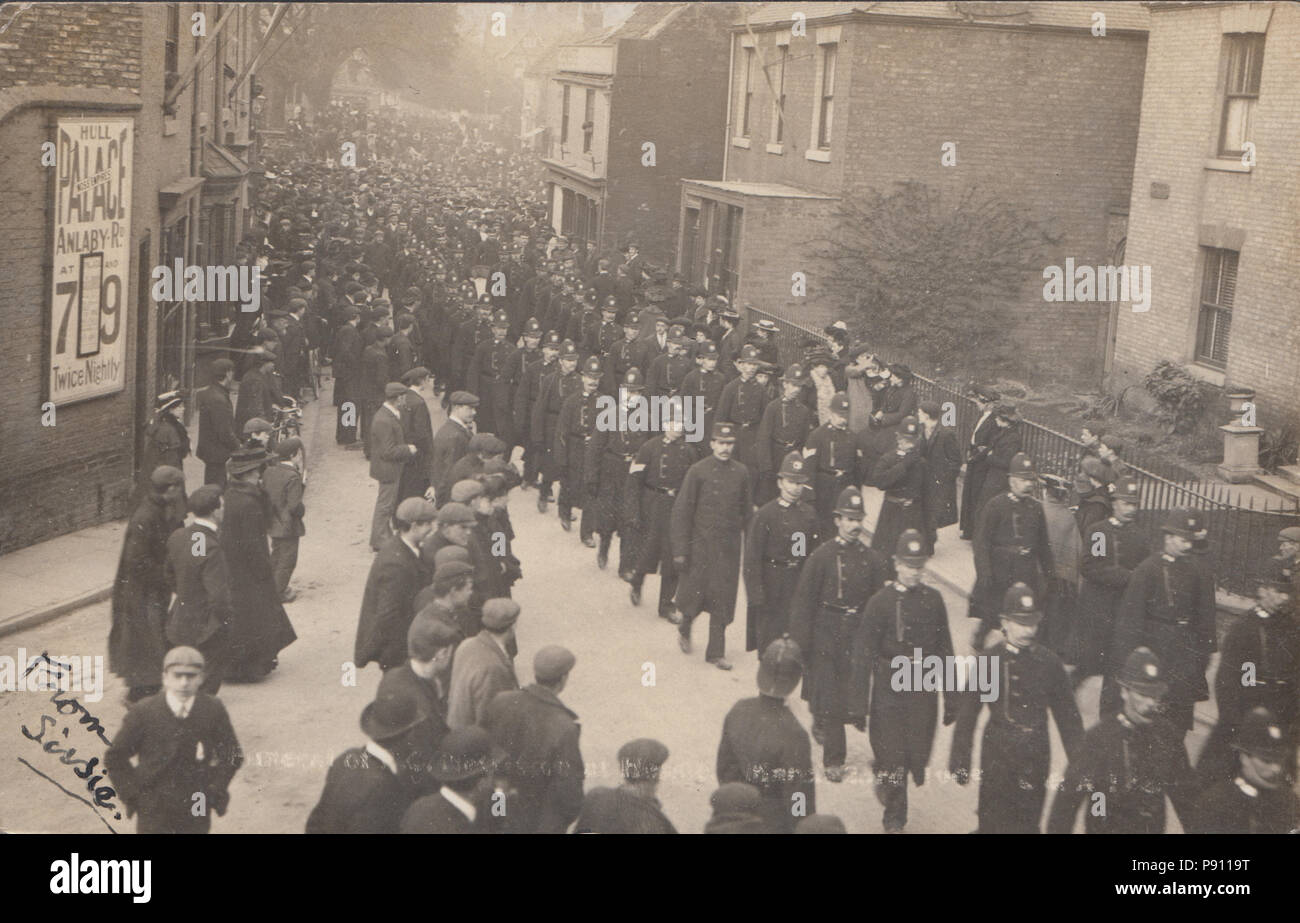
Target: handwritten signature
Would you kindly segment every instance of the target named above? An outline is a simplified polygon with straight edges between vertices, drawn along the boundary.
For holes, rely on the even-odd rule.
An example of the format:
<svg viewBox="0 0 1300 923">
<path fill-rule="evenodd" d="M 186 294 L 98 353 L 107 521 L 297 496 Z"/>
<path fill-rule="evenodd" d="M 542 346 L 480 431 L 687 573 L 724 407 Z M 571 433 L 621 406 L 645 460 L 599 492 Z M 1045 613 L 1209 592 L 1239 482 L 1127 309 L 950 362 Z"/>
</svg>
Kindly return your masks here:
<svg viewBox="0 0 1300 923">
<path fill-rule="evenodd" d="M 62 748 L 56 734 L 51 740 L 44 740 L 47 732 L 59 727 L 59 718 L 54 715 L 41 714 L 39 730 L 34 733 L 25 723 L 20 729 L 23 736 L 42 745 L 42 750 L 59 757 L 62 764 L 72 766 L 76 776 L 86 784 L 86 790 L 93 796 L 94 805 L 114 812 L 114 819 L 121 819 L 120 809 L 111 801 L 118 795 L 112 786 L 99 784 L 105 776 L 97 772 L 100 757 L 76 758 L 77 747 Z M 111 742 L 98 718 L 94 715 L 77 699 L 57 690 L 49 697 L 58 715 L 67 716 L 78 715 L 78 723 L 95 736 L 107 747 Z M 27 669 L 27 674 L 35 669 L 42 660 L 52 668 L 71 669 L 65 665 L 51 659 L 43 652 Z M 71 729 L 61 727 L 62 738 L 69 738 Z"/>
</svg>

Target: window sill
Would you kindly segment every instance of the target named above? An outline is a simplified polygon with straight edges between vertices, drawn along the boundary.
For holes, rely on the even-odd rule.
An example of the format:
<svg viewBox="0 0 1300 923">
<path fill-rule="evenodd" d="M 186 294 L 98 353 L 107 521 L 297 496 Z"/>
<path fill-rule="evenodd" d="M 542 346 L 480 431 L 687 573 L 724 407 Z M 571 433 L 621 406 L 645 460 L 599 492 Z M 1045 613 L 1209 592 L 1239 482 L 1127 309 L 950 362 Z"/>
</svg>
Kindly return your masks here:
<svg viewBox="0 0 1300 923">
<path fill-rule="evenodd" d="M 783 155 L 784 151 L 784 147 L 783 143 L 768 143 L 765 148 L 767 153 L 779 155 Z"/>
<path fill-rule="evenodd" d="M 1194 376 L 1216 387 L 1222 388 L 1226 381 L 1226 372 L 1194 360 L 1186 366 L 1189 372 Z"/>
<path fill-rule="evenodd" d="M 805 152 L 805 159 L 811 161 L 823 163 L 829 163 L 831 160 L 831 153 L 829 150 L 815 149 L 810 149 Z"/>
<path fill-rule="evenodd" d="M 1226 158 L 1208 158 L 1204 165 L 1204 169 L 1216 171 L 1248 174 L 1252 172 L 1252 167 L 1243 164 L 1240 159 Z"/>
<path fill-rule="evenodd" d="M 751 142 L 749 138 L 741 137 L 734 137 L 730 140 L 733 146 L 745 149 L 751 149 Z"/>
</svg>

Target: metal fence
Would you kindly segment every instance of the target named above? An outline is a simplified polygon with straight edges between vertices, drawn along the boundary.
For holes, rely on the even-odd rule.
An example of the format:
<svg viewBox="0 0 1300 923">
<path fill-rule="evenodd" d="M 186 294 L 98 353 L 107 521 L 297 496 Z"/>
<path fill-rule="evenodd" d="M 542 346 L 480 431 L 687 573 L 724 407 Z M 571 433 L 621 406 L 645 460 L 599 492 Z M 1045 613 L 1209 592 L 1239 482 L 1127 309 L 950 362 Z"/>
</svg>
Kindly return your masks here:
<svg viewBox="0 0 1300 923">
<path fill-rule="evenodd" d="M 1277 534 L 1283 527 L 1300 526 L 1300 508 L 1282 508 L 1283 500 L 1279 497 L 1278 508 L 1264 508 L 1251 497 L 1242 506 L 1223 483 L 1205 481 L 1179 466 L 1134 448 L 1126 448 L 1122 456 L 1140 485 L 1141 511 L 1136 522 L 1155 548 L 1159 543 L 1161 525 L 1169 509 L 1190 508 L 1204 512 L 1210 544 L 1210 560 L 1218 587 L 1242 595 L 1254 597 L 1260 580 L 1270 570 L 1270 559 L 1278 552 Z M 1076 439 L 1025 418 L 1020 424 L 1025 451 L 1033 457 L 1040 473 L 1072 476 L 1077 471 L 1085 447 Z M 955 411 L 957 431 L 962 444 L 966 445 L 980 414 L 975 401 L 960 388 L 914 373 L 914 386 L 920 401 L 950 402 Z M 775 337 L 782 366 L 802 359 L 807 341 L 828 342 L 823 333 L 751 307 L 747 320 L 751 325 L 762 318 L 774 321 L 779 329 Z M 893 365 L 895 358 L 882 351 L 872 350 L 883 360 Z"/>
</svg>

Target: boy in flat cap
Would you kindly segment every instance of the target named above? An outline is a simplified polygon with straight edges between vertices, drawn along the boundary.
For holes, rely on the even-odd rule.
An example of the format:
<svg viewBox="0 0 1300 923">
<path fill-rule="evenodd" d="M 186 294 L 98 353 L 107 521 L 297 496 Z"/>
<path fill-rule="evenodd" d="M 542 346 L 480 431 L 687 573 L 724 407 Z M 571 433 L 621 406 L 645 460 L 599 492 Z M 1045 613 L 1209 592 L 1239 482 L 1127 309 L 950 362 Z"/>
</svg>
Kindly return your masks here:
<svg viewBox="0 0 1300 923">
<path fill-rule="evenodd" d="M 502 770 L 519 794 L 519 809 L 508 823 L 513 833 L 564 833 L 577 817 L 583 802 L 584 767 L 579 745 L 580 728 L 576 714 L 559 699 L 576 660 L 573 654 L 561 646 L 546 646 L 534 658 L 534 683 L 519 690 L 499 692 L 488 705 L 482 725 L 507 754 Z"/>
<path fill-rule="evenodd" d="M 473 425 L 477 412 L 479 401 L 475 395 L 462 391 L 454 391 L 449 398 L 448 417 L 434 436 L 430 457 L 430 480 L 435 491 L 435 503 L 440 507 L 450 501 L 451 471 L 456 462 L 467 452 L 470 440 L 474 432 Z"/>
<path fill-rule="evenodd" d="M 193 518 L 190 524 L 176 529 L 167 540 L 166 579 L 176 593 L 166 624 L 166 638 L 171 644 L 194 647 L 202 653 L 206 663 L 203 692 L 214 695 L 218 692 L 224 675 L 231 619 L 231 594 L 230 577 L 218 532 L 223 516 L 222 491 L 217 485 L 204 485 L 189 496 L 188 505 Z"/>
<path fill-rule="evenodd" d="M 133 512 L 127 526 L 112 593 L 112 622 L 108 644 L 109 668 L 129 686 L 127 701 L 132 702 L 157 692 L 159 668 L 166 650 L 164 627 L 171 592 L 165 577 L 166 548 L 168 536 L 183 523 L 173 519 L 171 511 L 183 490 L 184 476 L 179 469 L 161 465 L 151 473 L 149 495 Z"/>
<path fill-rule="evenodd" d="M 454 729 L 476 724 L 482 726 L 488 705 L 498 692 L 519 689 L 511 651 L 520 606 L 511 599 L 495 598 L 485 601 L 482 610 L 482 631 L 460 643 L 454 658 L 449 695 L 448 724 Z"/>
<path fill-rule="evenodd" d="M 380 551 L 372 563 L 364 592 L 355 646 L 354 661 L 359 669 L 374 660 L 385 670 L 398 666 L 406 660 L 406 641 L 411 622 L 415 615 L 414 602 L 416 595 L 427 582 L 428 572 L 421 558 L 421 544 L 433 528 L 436 514 L 432 504 L 422 498 L 410 497 L 400 503 L 393 520 L 398 532 Z"/>
<path fill-rule="evenodd" d="M 413 461 L 418 452 L 417 446 L 407 442 L 401 418 L 400 401 L 408 390 L 400 382 L 389 382 L 385 387 L 385 400 L 375 412 L 370 424 L 367 444 L 370 451 L 370 476 L 378 482 L 378 492 L 373 515 L 370 542 L 373 551 L 379 552 L 390 536 L 390 520 L 398 503 L 398 490 L 404 468 Z"/>
<path fill-rule="evenodd" d="M 656 739 L 641 738 L 629 742 L 619 749 L 617 756 L 625 781 L 617 788 L 597 787 L 587 793 L 575 827 L 574 833 L 623 834 L 677 834 L 675 828 L 665 815 L 655 794 L 662 765 L 669 756 L 668 748 Z"/>
<path fill-rule="evenodd" d="M 416 800 L 404 814 L 399 831 L 406 834 L 474 834 L 492 832 L 491 817 L 493 776 L 504 755 L 484 729 L 472 725 L 452 730 L 444 737 L 434 761 L 433 774 L 440 786 L 439 790 Z M 507 808 L 507 819 L 512 814 Z"/>
<path fill-rule="evenodd" d="M 412 784 L 421 795 L 436 790 L 429 771 L 439 744 L 449 729 L 446 722 L 448 681 L 455 648 L 464 637 L 456 625 L 435 617 L 416 615 L 407 634 L 407 660 L 401 665 L 385 671 L 377 691 L 377 697 L 391 696 L 408 698 L 415 703 L 420 713 L 425 719 L 410 740 L 414 758 L 411 767 Z"/>
<path fill-rule="evenodd" d="M 129 815 L 139 814 L 137 833 L 207 833 L 211 824 L 210 811 L 224 816 L 229 803 L 228 785 L 244 759 L 225 708 L 218 699 L 199 691 L 203 681 L 204 659 L 196 649 L 179 646 L 167 652 L 163 661 L 162 680 L 163 690 L 140 701 L 129 710 L 104 757 L 105 767 Z"/>
</svg>

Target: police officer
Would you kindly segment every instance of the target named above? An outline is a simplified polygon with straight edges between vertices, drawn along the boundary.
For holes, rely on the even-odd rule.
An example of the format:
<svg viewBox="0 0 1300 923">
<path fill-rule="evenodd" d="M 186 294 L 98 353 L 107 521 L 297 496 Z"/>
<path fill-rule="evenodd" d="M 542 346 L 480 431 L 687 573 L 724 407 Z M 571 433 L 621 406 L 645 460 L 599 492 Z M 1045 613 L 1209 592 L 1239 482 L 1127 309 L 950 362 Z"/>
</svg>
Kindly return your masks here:
<svg viewBox="0 0 1300 923">
<path fill-rule="evenodd" d="M 732 423 L 737 437 L 736 458 L 750 469 L 751 495 L 755 492 L 758 472 L 755 448 L 758 427 L 767 403 L 765 388 L 755 377 L 761 357 L 752 344 L 745 344 L 734 363 L 739 372 L 739 378 L 729 381 L 722 391 L 715 420 Z"/>
<path fill-rule="evenodd" d="M 780 378 L 781 396 L 767 404 L 756 435 L 755 458 L 759 470 L 756 502 L 764 505 L 778 494 L 776 470 L 781 461 L 789 452 L 801 452 L 814 424 L 813 413 L 800 398 L 808 378 L 799 363 L 791 363 Z"/>
<path fill-rule="evenodd" d="M 592 527 L 599 536 L 598 567 L 602 569 L 606 566 L 614 532 L 620 534 L 620 554 L 619 573 L 625 580 L 630 578 L 637 545 L 637 522 L 622 515 L 629 470 L 638 450 L 649 434 L 643 428 L 619 426 L 613 429 L 595 428 L 588 443 L 584 469 L 586 480 L 586 494 L 592 507 Z M 641 400 L 646 386 L 639 369 L 632 367 L 626 374 L 622 383 L 620 401 L 625 405 Z"/>
<path fill-rule="evenodd" d="M 969 617 L 980 620 L 971 644 L 979 652 L 989 631 L 995 626 L 998 616 L 998 606 L 1012 582 L 1024 582 L 1034 590 L 1036 598 L 1042 594 L 1053 571 L 1053 563 L 1045 516 L 1041 504 L 1032 495 L 1036 481 L 1036 474 L 1032 458 L 1020 452 L 1009 463 L 1009 490 L 990 499 L 980 513 L 973 543 L 976 582 L 970 597 Z"/>
<path fill-rule="evenodd" d="M 1069 760 L 1075 759 L 1084 730 L 1065 669 L 1056 654 L 1034 640 L 1043 613 L 1034 589 L 1018 581 L 1006 591 L 1000 614 L 1003 639 L 981 654 L 998 672 L 998 689 L 989 701 L 989 718 L 982 737 L 977 833 L 1038 833 L 1046 791 L 1045 786 L 1050 767 L 1050 744 L 1047 716 L 1050 709 Z M 948 767 L 962 786 L 969 781 L 972 744 L 976 722 L 983 704 L 982 693 L 967 691 L 962 694 Z"/>
<path fill-rule="evenodd" d="M 906 824 L 908 813 L 907 787 L 909 774 L 917 786 L 923 785 L 933 743 L 939 703 L 938 690 L 895 687 L 899 669 L 909 670 L 929 657 L 951 658 L 953 650 L 946 609 L 939 591 L 921 582 L 929 551 L 925 534 L 910 528 L 898 536 L 893 559 L 897 575 L 870 598 L 854 641 L 854 665 L 860 672 L 855 678 L 849 707 L 851 720 L 857 725 L 869 712 L 869 738 L 875 759 L 876 792 L 884 807 L 883 826 L 887 832 L 900 832 Z M 951 724 L 957 716 L 955 690 L 943 689 L 943 724 Z"/>
<path fill-rule="evenodd" d="M 1120 710 L 1104 713 L 1100 721 L 1085 734 L 1076 757 L 1068 764 L 1063 785 L 1052 805 L 1047 826 L 1047 833 L 1071 834 L 1080 803 L 1088 800 L 1084 826 L 1087 833 L 1161 834 L 1165 832 L 1165 799 L 1168 795 L 1185 830 L 1194 822 L 1195 782 L 1182 741 L 1162 731 L 1158 718 L 1163 700 L 1168 690 L 1158 658 L 1149 650 L 1139 646 L 1130 655 L 1117 677 L 1123 702 Z"/>
<path fill-rule="evenodd" d="M 758 697 L 743 699 L 733 706 L 725 718 L 717 756 L 717 777 L 719 784 L 747 783 L 757 788 L 760 794 L 758 813 L 766 820 L 771 832 L 791 833 L 797 819 L 815 813 L 815 781 L 809 736 L 784 701 L 798 684 L 803 670 L 802 655 L 798 646 L 786 636 L 772 641 L 763 651 L 757 673 Z"/>
<path fill-rule="evenodd" d="M 509 431 L 512 438 L 506 454 L 507 461 L 512 457 L 514 446 L 522 446 L 524 450 L 522 461 L 527 476 L 530 470 L 528 426 L 525 419 L 521 421 L 519 411 L 519 392 L 528 375 L 529 367 L 542 359 L 541 343 L 543 332 L 537 319 L 530 317 L 523 323 L 522 336 L 523 346 L 516 349 L 512 355 L 505 375 L 510 393 L 510 410 L 512 425 Z M 525 476 L 521 486 L 525 488 L 534 486 L 535 480 Z"/>
<path fill-rule="evenodd" d="M 1089 676 L 1110 674 L 1106 661 L 1113 632 L 1115 614 L 1133 571 L 1147 555 L 1149 543 L 1136 524 L 1139 501 L 1138 483 L 1134 478 L 1124 477 L 1115 484 L 1109 517 L 1093 524 L 1083 532 L 1083 555 L 1080 569 L 1081 579 L 1075 623 L 1069 645 L 1067 661 L 1077 665 L 1072 678 L 1076 687 Z"/>
<path fill-rule="evenodd" d="M 603 384 L 603 393 L 614 394 L 629 369 L 636 366 L 641 347 L 639 339 L 641 316 L 637 310 L 629 310 L 622 323 L 623 338 L 610 345 L 605 352 L 602 365 L 605 370 L 605 380 Z"/>
<path fill-rule="evenodd" d="M 557 422 L 553 452 L 557 460 L 557 470 L 561 477 L 560 494 L 557 503 L 557 509 L 562 527 L 567 531 L 571 530 L 573 506 L 580 506 L 583 510 L 580 525 L 580 538 L 587 547 L 596 547 L 593 531 L 595 521 L 590 500 L 586 493 L 588 482 L 585 472 L 588 444 L 595 433 L 598 410 L 598 386 L 601 375 L 600 359 L 592 355 L 586 360 L 581 373 L 581 391 L 565 398 Z"/>
<path fill-rule="evenodd" d="M 530 430 L 533 442 L 541 447 L 540 465 L 541 473 L 537 510 L 543 514 L 551 497 L 551 486 L 560 473 L 559 464 L 560 460 L 555 451 L 555 444 L 560 411 L 568 397 L 581 391 L 583 382 L 577 371 L 578 351 L 573 341 L 565 340 L 560 345 L 557 362 L 558 368 L 539 380 L 539 393 L 531 412 Z M 561 515 L 561 520 L 566 529 L 570 528 L 569 520 Z"/>
<path fill-rule="evenodd" d="M 752 519 L 745 543 L 744 572 L 748 607 L 747 616 L 746 650 L 765 651 L 769 644 L 785 632 L 790 603 L 803 563 L 818 543 L 816 511 L 802 498 L 809 479 L 806 462 L 797 450 L 787 453 L 776 476 L 779 495 L 759 508 Z"/>
<path fill-rule="evenodd" d="M 1237 771 L 1232 779 L 1219 782 L 1203 792 L 1195 806 L 1192 833 L 1257 834 L 1295 833 L 1300 827 L 1300 801 L 1289 785 L 1285 768 L 1288 752 L 1283 730 L 1268 709 L 1256 706 L 1244 716 L 1232 744 L 1237 756 Z"/>
<path fill-rule="evenodd" d="M 696 368 L 687 373 L 678 392 L 684 401 L 702 397 L 703 405 L 703 432 L 712 432 L 712 426 L 726 381 L 722 373 L 718 370 L 719 350 L 713 342 L 707 341 L 698 345 L 695 354 Z"/>
<path fill-rule="evenodd" d="M 691 651 L 690 629 L 694 619 L 703 612 L 710 613 L 706 661 L 725 671 L 733 668 L 725 656 L 725 628 L 733 620 L 740 572 L 740 539 L 749 524 L 753 509 L 749 475 L 744 466 L 732 457 L 737 439 L 737 426 L 721 421 L 715 424 L 710 444 L 713 454 L 690 466 L 674 503 L 671 519 L 671 547 L 675 565 L 682 574 L 676 600 L 683 619 L 679 627 L 679 645 L 684 654 Z"/>
<path fill-rule="evenodd" d="M 855 436 L 847 429 L 848 397 L 841 391 L 831 398 L 828 421 L 815 429 L 808 435 L 803 452 L 813 470 L 814 503 L 818 516 L 820 534 L 829 536 L 835 529 L 833 521 L 835 502 L 843 490 L 852 484 L 858 473 L 859 459 Z"/>
<path fill-rule="evenodd" d="M 680 624 L 681 618 L 673 606 L 678 580 L 678 572 L 671 553 L 671 519 L 673 504 L 687 471 L 699 459 L 695 449 L 684 440 L 681 414 L 670 406 L 669 412 L 662 420 L 663 433 L 647 440 L 639 449 L 629 469 L 626 500 L 627 520 L 641 523 L 641 541 L 630 577 L 630 600 L 634 606 L 640 604 L 643 582 L 647 573 L 660 573 L 658 615 L 674 624 Z"/>
<path fill-rule="evenodd" d="M 883 455 L 877 462 L 871 483 L 885 491 L 883 503 L 873 536 L 872 546 L 883 554 L 891 552 L 904 531 L 917 530 L 925 537 L 927 554 L 934 552 L 929 537 L 932 533 L 928 486 L 929 480 L 928 464 L 920 447 L 923 432 L 916 418 L 908 416 L 901 421 L 896 432 L 897 449 L 893 452 Z"/>
<path fill-rule="evenodd" d="M 533 409 L 540 394 L 542 380 L 558 368 L 557 362 L 562 341 L 558 333 L 551 331 L 541 340 L 540 355 L 529 360 L 515 388 L 514 401 L 515 422 L 517 437 L 525 443 L 525 450 L 523 454 L 523 489 L 538 487 L 543 462 L 547 452 L 546 447 L 533 436 L 531 424 Z M 526 354 L 527 350 L 520 350 L 521 354 Z M 544 498 L 539 495 L 539 502 Z"/>
<path fill-rule="evenodd" d="M 1244 716 L 1254 707 L 1265 707 L 1271 712 L 1284 732 L 1284 741 L 1290 749 L 1287 769 L 1294 773 L 1297 734 L 1300 721 L 1300 623 L 1297 619 L 1293 585 L 1289 575 L 1279 566 L 1259 584 L 1255 606 L 1232 624 L 1223 640 L 1215 683 L 1215 701 L 1218 712 L 1218 721 L 1201 754 L 1198 770 L 1205 785 L 1230 777 L 1235 763 L 1229 746 Z"/>
<path fill-rule="evenodd" d="M 1113 663 L 1118 664 L 1137 646 L 1146 645 L 1161 659 L 1170 688 L 1166 713 L 1174 729 L 1184 733 L 1193 727 L 1193 703 L 1209 698 L 1205 673 L 1210 655 L 1217 649 L 1213 596 L 1203 584 L 1208 575 L 1187 556 L 1197 538 L 1203 538 L 1206 532 L 1201 512 L 1183 509 L 1171 511 L 1163 527 L 1163 548 L 1147 557 L 1134 571 L 1119 604 L 1111 651 Z M 1113 702 L 1113 694 L 1103 687 L 1103 707 Z"/>
<path fill-rule="evenodd" d="M 493 433 L 512 447 L 514 440 L 513 419 L 511 411 L 509 370 L 516 348 L 505 339 L 510 327 L 509 315 L 504 311 L 496 311 L 490 322 L 491 338 L 477 344 L 467 372 L 468 390 L 481 398 L 478 424 L 480 431 Z"/>
<path fill-rule="evenodd" d="M 850 721 L 853 677 L 853 642 L 867 602 L 894 574 L 888 561 L 859 540 L 864 514 L 861 492 L 854 486 L 842 490 L 833 509 L 834 538 L 823 542 L 806 560 L 790 605 L 790 635 L 800 648 L 810 653 L 802 694 L 813 714 L 813 738 L 823 745 L 823 764 L 828 781 L 842 782 L 847 751 L 844 724 Z M 859 730 L 865 730 L 865 718 L 854 723 Z"/>
</svg>

